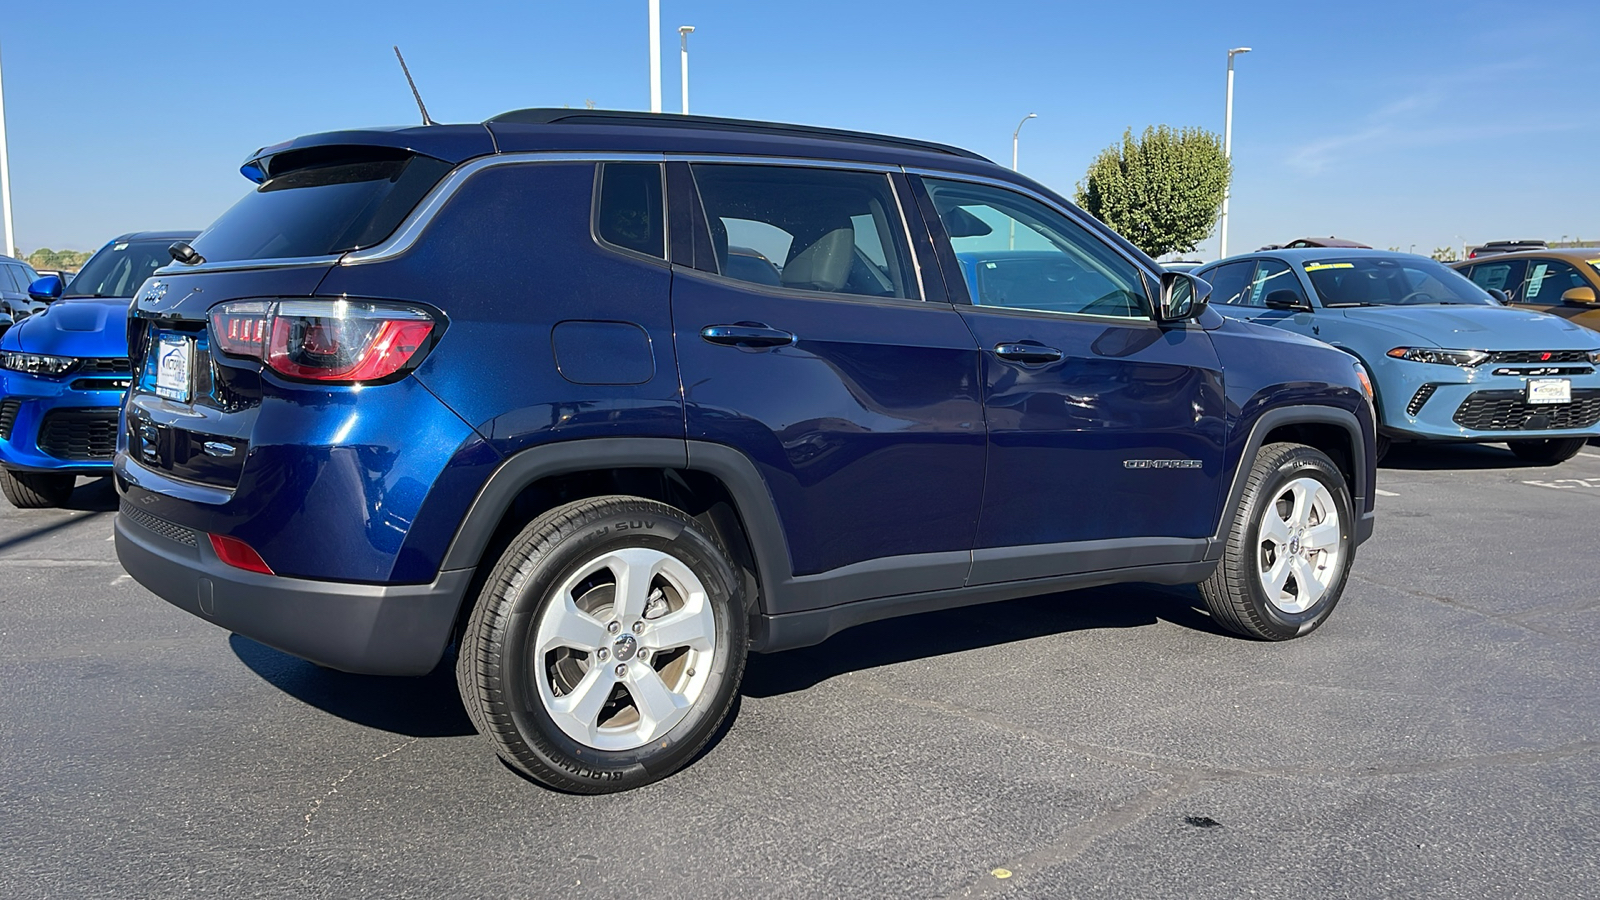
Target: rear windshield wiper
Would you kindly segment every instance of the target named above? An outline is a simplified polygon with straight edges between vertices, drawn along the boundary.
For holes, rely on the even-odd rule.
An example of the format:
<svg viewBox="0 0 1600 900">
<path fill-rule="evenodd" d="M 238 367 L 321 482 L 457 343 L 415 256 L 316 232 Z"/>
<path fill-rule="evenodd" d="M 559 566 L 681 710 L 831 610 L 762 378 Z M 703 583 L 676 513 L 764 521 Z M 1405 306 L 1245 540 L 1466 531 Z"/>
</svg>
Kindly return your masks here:
<svg viewBox="0 0 1600 900">
<path fill-rule="evenodd" d="M 168 248 L 169 255 L 178 263 L 191 266 L 205 263 L 205 258 L 193 249 L 187 241 L 180 240 L 171 244 Z"/>
</svg>

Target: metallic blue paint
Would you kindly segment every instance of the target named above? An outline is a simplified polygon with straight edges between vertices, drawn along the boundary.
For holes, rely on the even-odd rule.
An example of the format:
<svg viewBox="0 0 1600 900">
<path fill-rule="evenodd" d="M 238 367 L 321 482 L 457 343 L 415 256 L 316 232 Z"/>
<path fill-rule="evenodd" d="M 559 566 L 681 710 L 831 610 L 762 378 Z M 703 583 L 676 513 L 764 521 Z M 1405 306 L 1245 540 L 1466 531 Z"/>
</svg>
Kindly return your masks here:
<svg viewBox="0 0 1600 900">
<path fill-rule="evenodd" d="M 109 473 L 110 461 L 65 460 L 43 452 L 38 447 L 39 429 L 46 414 L 57 409 L 84 409 L 115 410 L 122 401 L 127 376 L 90 375 L 74 370 L 60 376 L 45 376 L 0 369 L 0 398 L 20 401 L 9 439 L 0 438 L 0 463 L 10 468 L 41 471 L 71 471 L 88 475 Z M 127 358 L 126 321 L 127 299 L 82 299 L 60 300 L 0 334 L 0 349 L 82 359 Z"/>
</svg>

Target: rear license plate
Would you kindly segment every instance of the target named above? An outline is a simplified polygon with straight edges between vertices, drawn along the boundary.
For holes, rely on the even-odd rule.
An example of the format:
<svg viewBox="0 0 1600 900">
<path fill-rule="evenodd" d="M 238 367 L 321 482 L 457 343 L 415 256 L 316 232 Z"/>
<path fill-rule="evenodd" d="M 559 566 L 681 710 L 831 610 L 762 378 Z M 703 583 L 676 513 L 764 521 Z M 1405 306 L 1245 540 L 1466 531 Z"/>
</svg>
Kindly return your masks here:
<svg viewBox="0 0 1600 900">
<path fill-rule="evenodd" d="M 194 351 L 194 341 L 183 335 L 171 334 L 161 334 L 158 342 L 155 392 L 161 397 L 180 402 L 188 402 L 190 397 Z"/>
<path fill-rule="evenodd" d="M 1571 402 L 1571 385 L 1569 379 L 1533 379 L 1528 382 L 1527 391 L 1527 401 L 1530 405 L 1553 404 L 1566 404 Z"/>
</svg>

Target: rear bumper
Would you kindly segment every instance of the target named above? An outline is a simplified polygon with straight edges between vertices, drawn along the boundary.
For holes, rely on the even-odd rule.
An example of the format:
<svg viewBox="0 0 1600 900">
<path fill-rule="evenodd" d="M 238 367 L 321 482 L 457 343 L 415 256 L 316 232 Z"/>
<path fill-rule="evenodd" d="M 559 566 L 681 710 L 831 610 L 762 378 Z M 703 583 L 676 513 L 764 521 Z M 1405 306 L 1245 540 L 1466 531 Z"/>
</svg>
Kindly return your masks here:
<svg viewBox="0 0 1600 900">
<path fill-rule="evenodd" d="M 424 675 L 437 665 L 449 641 L 457 613 L 474 569 L 445 570 L 430 584 L 406 585 L 355 584 L 263 575 L 229 567 L 217 558 L 204 534 L 125 510 L 116 517 L 115 544 L 122 566 L 138 582 L 169 603 L 221 627 L 321 665 L 350 672 L 379 675 Z"/>
</svg>

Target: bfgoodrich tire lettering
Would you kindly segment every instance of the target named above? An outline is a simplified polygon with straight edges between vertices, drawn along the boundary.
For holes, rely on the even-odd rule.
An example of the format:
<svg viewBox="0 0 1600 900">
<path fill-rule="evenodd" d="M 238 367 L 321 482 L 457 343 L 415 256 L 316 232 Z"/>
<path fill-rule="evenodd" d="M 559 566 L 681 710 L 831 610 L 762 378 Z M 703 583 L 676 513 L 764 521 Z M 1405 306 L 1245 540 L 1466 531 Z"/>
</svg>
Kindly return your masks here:
<svg viewBox="0 0 1600 900">
<path fill-rule="evenodd" d="M 1327 456 L 1310 446 L 1279 443 L 1262 447 L 1249 474 L 1239 508 L 1235 512 L 1222 559 L 1212 576 L 1199 586 L 1215 622 L 1236 633 L 1268 640 L 1287 640 L 1310 632 L 1324 622 L 1341 596 L 1355 550 L 1353 505 L 1343 476 Z"/>
<path fill-rule="evenodd" d="M 738 689 L 747 653 L 746 618 L 742 584 L 725 549 L 683 512 L 655 501 L 610 495 L 569 504 L 545 513 L 522 530 L 490 573 L 463 636 L 456 673 L 463 702 L 478 729 L 507 763 L 548 786 L 582 794 L 633 789 L 666 776 L 692 761 L 726 717 Z"/>
</svg>

